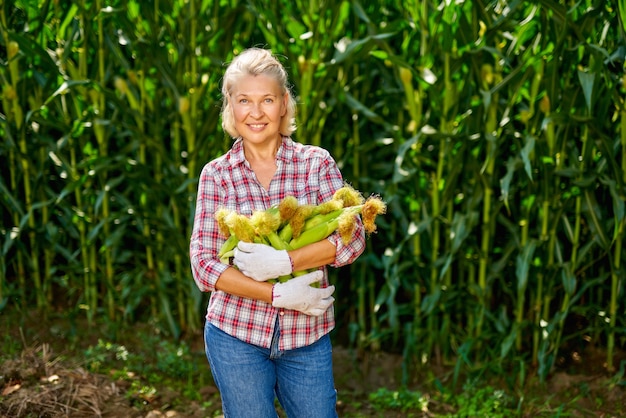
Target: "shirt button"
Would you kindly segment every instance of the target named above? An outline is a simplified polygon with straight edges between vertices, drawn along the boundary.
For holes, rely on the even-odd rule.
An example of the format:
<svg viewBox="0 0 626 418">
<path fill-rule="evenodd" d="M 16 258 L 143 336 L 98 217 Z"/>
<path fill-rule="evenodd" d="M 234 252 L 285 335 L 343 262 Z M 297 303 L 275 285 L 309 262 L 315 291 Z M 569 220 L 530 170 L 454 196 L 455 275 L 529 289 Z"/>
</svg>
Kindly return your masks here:
<svg viewBox="0 0 626 418">
<path fill-rule="evenodd" d="M 285 314 L 284 310 L 280 310 L 279 314 L 280 316 L 284 316 Z"/>
</svg>

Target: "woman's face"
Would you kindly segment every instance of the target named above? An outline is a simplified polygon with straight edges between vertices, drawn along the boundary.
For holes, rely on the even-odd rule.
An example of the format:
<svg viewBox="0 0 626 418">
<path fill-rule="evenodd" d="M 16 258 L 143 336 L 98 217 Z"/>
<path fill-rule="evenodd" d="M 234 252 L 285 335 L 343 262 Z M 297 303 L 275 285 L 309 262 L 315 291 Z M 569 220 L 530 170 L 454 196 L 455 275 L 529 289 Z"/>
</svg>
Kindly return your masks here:
<svg viewBox="0 0 626 418">
<path fill-rule="evenodd" d="M 231 93 L 230 100 L 235 122 L 235 128 L 245 141 L 257 144 L 280 140 L 280 126 L 282 118 L 286 114 L 287 93 L 281 93 L 281 88 L 277 81 L 265 75 L 245 75 L 240 78 Z"/>
</svg>

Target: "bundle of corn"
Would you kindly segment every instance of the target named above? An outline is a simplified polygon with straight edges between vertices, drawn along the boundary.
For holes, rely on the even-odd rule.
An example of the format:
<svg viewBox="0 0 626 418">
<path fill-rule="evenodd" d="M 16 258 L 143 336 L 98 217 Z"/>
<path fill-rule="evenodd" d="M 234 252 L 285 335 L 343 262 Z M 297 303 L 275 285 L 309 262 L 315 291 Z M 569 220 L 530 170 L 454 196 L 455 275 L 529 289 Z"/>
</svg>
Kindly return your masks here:
<svg viewBox="0 0 626 418">
<path fill-rule="evenodd" d="M 234 249 L 239 241 L 267 244 L 278 250 L 290 250 L 297 249 L 326 238 L 334 232 L 338 231 L 344 243 L 348 243 L 352 238 L 356 225 L 356 216 L 360 215 L 366 233 L 370 234 L 376 231 L 375 220 L 377 216 L 386 212 L 386 205 L 377 195 L 364 199 L 360 192 L 347 185 L 335 192 L 332 199 L 318 205 L 300 205 L 295 197 L 287 196 L 277 205 L 263 211 L 256 211 L 249 217 L 227 209 L 221 209 L 216 212 L 215 217 L 221 232 L 228 237 L 217 254 L 223 262 L 227 263 L 234 254 Z M 295 272 L 295 277 L 302 272 Z M 279 279 L 285 281 L 290 277 Z"/>
</svg>

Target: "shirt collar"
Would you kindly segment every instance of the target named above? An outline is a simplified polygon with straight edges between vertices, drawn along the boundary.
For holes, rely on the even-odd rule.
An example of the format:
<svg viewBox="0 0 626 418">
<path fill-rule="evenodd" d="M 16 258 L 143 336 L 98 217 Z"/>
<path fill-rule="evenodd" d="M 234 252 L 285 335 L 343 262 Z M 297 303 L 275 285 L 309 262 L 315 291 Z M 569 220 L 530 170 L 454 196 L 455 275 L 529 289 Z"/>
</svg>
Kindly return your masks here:
<svg viewBox="0 0 626 418">
<path fill-rule="evenodd" d="M 234 165 L 244 164 L 246 162 L 245 158 L 243 145 L 243 141 L 242 137 L 238 137 L 235 141 L 231 148 L 231 163 Z"/>
<path fill-rule="evenodd" d="M 290 137 L 283 136 L 281 145 L 277 153 L 276 158 L 277 160 L 281 160 L 287 162 L 292 161 L 294 154 L 293 142 Z"/>
<path fill-rule="evenodd" d="M 287 162 L 293 160 L 294 153 L 293 142 L 290 137 L 283 136 L 281 145 L 276 155 L 276 160 L 279 160 Z M 243 139 L 240 137 L 238 137 L 231 148 L 231 161 L 233 165 L 243 164 L 246 163 L 243 144 Z"/>
</svg>

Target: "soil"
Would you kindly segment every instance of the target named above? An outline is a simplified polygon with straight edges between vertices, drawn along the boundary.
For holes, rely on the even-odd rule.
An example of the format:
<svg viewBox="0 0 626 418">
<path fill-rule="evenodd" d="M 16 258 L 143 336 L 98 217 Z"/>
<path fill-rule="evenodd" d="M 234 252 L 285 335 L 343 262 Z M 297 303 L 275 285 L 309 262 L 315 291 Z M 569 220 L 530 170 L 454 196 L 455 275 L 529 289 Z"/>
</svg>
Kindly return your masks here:
<svg viewBox="0 0 626 418">
<path fill-rule="evenodd" d="M 107 331 L 62 317 L 52 320 L 43 320 L 33 315 L 16 319 L 0 311 L 0 366 L 0 418 L 49 417 L 157 418 L 161 417 L 184 418 L 220 417 L 219 394 L 209 377 L 195 386 L 196 400 L 185 395 L 184 384 L 175 385 L 165 379 L 152 391 L 141 391 L 142 376 L 131 371 L 105 367 L 99 373 L 85 358 L 86 350 L 106 340 L 104 333 L 125 347 L 149 358 L 155 339 L 146 340 L 146 335 L 155 334 L 155 326 L 131 332 Z M 338 412 L 340 417 L 371 418 L 469 416 L 473 414 L 454 415 L 455 409 L 437 389 L 451 385 L 452 366 L 412 370 L 407 388 L 423 395 L 428 401 L 426 406 L 401 409 L 392 402 L 377 402 L 369 396 L 383 388 L 389 393 L 400 390 L 402 379 L 402 358 L 399 354 L 380 352 L 361 352 L 335 345 L 334 352 L 335 383 L 338 390 Z M 626 415 L 626 394 L 622 372 L 608 374 L 604 368 L 605 352 L 588 348 L 582 353 L 578 353 L 567 361 L 567 366 L 555 371 L 544 385 L 530 377 L 524 386 L 524 393 L 513 393 L 518 412 L 513 415 L 493 415 L 528 417 L 617 417 Z M 209 376 L 200 333 L 182 336 L 189 348 L 189 359 Z M 506 384 L 495 379 L 488 384 L 492 387 L 505 389 Z"/>
</svg>

